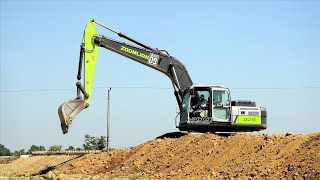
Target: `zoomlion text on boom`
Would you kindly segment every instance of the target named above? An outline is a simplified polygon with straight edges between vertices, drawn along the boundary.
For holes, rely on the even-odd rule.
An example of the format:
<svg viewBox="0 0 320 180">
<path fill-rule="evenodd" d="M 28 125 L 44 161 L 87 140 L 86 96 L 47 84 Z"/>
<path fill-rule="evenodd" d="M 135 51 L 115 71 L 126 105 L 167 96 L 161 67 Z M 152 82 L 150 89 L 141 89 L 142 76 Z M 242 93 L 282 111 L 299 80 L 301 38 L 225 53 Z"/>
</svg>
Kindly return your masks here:
<svg viewBox="0 0 320 180">
<path fill-rule="evenodd" d="M 148 60 L 149 56 L 147 55 L 134 50 L 123 46 L 122 45 L 120 50 L 126 52 L 130 53 L 131 54 L 135 55 Z"/>
</svg>

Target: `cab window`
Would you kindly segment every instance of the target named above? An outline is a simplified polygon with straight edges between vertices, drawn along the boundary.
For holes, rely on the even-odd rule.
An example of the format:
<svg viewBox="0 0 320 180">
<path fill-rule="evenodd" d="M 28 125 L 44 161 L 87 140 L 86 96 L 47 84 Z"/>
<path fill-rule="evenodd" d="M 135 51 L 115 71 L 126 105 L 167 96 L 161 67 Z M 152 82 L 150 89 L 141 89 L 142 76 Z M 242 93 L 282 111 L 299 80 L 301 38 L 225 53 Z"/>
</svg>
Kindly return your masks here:
<svg viewBox="0 0 320 180">
<path fill-rule="evenodd" d="M 187 110 L 187 109 L 189 105 L 189 100 L 190 94 L 188 91 L 184 96 L 182 105 L 182 109 L 183 111 Z"/>
<path fill-rule="evenodd" d="M 229 96 L 228 98 L 229 95 L 227 91 L 218 90 L 214 90 L 213 93 L 213 103 L 214 105 L 218 104 L 225 105 L 223 106 L 227 105 L 227 100 L 228 102 Z"/>
</svg>

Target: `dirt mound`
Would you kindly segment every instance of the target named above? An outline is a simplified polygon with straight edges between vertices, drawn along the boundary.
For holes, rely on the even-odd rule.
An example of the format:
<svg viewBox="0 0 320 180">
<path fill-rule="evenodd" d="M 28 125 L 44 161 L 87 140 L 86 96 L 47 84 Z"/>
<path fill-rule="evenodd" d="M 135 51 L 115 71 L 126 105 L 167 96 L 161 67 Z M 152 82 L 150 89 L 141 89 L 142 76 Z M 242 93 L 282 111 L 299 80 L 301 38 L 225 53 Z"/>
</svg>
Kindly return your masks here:
<svg viewBox="0 0 320 180">
<path fill-rule="evenodd" d="M 106 176 L 139 177 L 150 179 L 160 179 L 169 178 L 182 179 L 189 178 L 204 179 L 241 178 L 247 179 L 252 177 L 260 179 L 265 179 L 270 177 L 283 178 L 291 178 L 320 179 L 320 133 L 304 135 L 288 133 L 285 135 L 264 135 L 242 134 L 229 137 L 223 137 L 211 134 L 203 134 L 199 135 L 191 134 L 178 138 L 156 139 L 145 143 L 135 147 L 123 150 L 116 150 L 106 153 L 91 155 L 86 155 L 58 166 L 53 172 L 56 174 L 77 175 Z"/>
<path fill-rule="evenodd" d="M 28 176 L 38 174 L 42 171 L 50 167 L 54 167 L 57 165 L 72 159 L 76 158 L 78 156 L 38 156 L 34 157 L 25 157 L 17 159 L 14 161 L 8 164 L 0 164 L 0 179 L 4 176 L 9 176 L 7 177 L 14 176 Z"/>
<path fill-rule="evenodd" d="M 0 156 L 0 164 L 7 164 L 19 158 L 20 157 L 12 156 L 7 156 L 9 157 L 4 156 Z"/>
</svg>

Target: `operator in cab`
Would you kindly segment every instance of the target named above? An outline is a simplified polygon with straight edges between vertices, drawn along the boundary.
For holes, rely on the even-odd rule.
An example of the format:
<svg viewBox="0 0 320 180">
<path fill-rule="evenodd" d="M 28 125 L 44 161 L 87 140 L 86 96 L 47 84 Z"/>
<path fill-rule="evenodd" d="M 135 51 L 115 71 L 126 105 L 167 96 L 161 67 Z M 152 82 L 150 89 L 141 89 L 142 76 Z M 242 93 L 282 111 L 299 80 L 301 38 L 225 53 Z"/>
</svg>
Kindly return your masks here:
<svg viewBox="0 0 320 180">
<path fill-rule="evenodd" d="M 195 105 L 191 107 L 195 110 L 202 108 L 200 107 L 204 108 L 207 107 L 208 101 L 205 99 L 203 94 L 201 94 L 199 99 L 196 105 Z"/>
</svg>

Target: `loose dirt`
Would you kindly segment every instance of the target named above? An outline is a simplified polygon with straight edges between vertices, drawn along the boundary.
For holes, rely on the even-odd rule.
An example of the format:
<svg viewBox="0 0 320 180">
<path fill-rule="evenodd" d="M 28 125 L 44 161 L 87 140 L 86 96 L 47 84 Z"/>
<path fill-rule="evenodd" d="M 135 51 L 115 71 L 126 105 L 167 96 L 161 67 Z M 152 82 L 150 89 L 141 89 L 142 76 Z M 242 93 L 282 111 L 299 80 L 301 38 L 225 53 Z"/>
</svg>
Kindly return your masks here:
<svg viewBox="0 0 320 180">
<path fill-rule="evenodd" d="M 191 134 L 176 138 L 157 139 L 149 141 L 138 146 L 122 150 L 116 150 L 106 153 L 85 155 L 55 166 L 50 173 L 55 174 L 57 178 L 62 174 L 64 178 L 81 177 L 119 177 L 149 179 L 232 179 L 278 179 L 282 178 L 289 179 L 320 179 L 320 133 L 305 135 L 288 133 L 286 134 L 276 134 L 271 136 L 267 135 L 241 134 L 228 137 L 223 137 L 212 134 Z M 4 168 L 0 166 L 0 175 Z M 19 159 L 9 164 L 15 164 Z M 22 172 L 28 171 L 27 168 Z"/>
<path fill-rule="evenodd" d="M 77 157 L 78 156 L 36 156 L 34 157 L 26 157 L 17 159 L 10 163 L 6 164 L 0 164 L 0 178 L 6 176 L 6 177 L 17 176 L 30 176 L 39 174 L 40 172 L 45 170 L 51 167 L 51 168 L 56 166 L 64 162 L 66 162 Z"/>
</svg>

